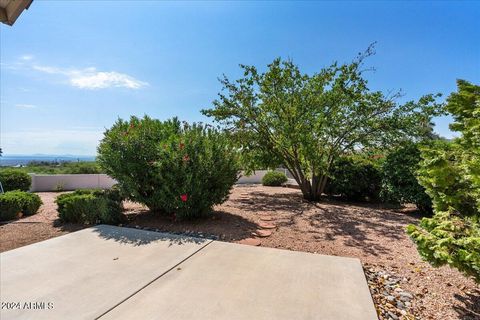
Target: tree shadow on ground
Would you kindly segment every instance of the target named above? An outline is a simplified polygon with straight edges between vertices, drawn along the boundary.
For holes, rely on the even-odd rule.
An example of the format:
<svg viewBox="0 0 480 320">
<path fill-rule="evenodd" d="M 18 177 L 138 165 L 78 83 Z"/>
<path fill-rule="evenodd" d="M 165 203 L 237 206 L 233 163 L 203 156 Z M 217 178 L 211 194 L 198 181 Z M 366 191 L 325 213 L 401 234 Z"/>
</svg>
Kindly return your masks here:
<svg viewBox="0 0 480 320">
<path fill-rule="evenodd" d="M 372 255 L 387 254 L 391 253 L 391 247 L 390 242 L 406 238 L 405 229 L 406 225 L 417 222 L 417 218 L 401 213 L 392 210 L 380 209 L 363 204 L 333 202 L 325 203 L 315 204 L 317 212 L 309 217 L 310 225 L 316 230 L 320 230 L 314 238 L 330 241 L 340 238 L 345 245 L 360 249 L 364 252 Z"/>
<path fill-rule="evenodd" d="M 468 320 L 473 320 L 480 319 L 480 289 L 477 289 L 470 293 L 465 293 L 462 295 L 455 294 L 455 298 L 464 305 L 456 305 L 452 308 L 458 313 L 459 319 Z"/>
<path fill-rule="evenodd" d="M 231 241 L 244 239 L 252 236 L 252 232 L 258 229 L 258 225 L 251 221 L 240 216 L 224 211 L 218 210 L 214 210 L 210 216 L 196 219 L 175 221 L 169 216 L 163 215 L 146 210 L 129 217 L 129 226 L 147 227 L 156 231 L 171 233 L 180 233 L 188 235 L 208 237 L 213 236 L 221 240 Z"/>
<path fill-rule="evenodd" d="M 309 207 L 309 202 L 303 199 L 300 193 L 271 194 L 259 191 L 253 191 L 240 198 L 230 199 L 230 202 L 237 208 L 247 211 L 257 212 L 262 211 L 272 212 L 279 211 L 295 211 L 295 212 L 303 210 Z"/>
<path fill-rule="evenodd" d="M 309 202 L 303 199 L 301 193 L 284 193 L 270 194 L 263 192 L 254 191 L 243 197 L 229 200 L 235 208 L 252 212 L 270 212 L 276 219 L 277 227 L 288 227 L 297 232 L 309 233 L 318 241 L 342 241 L 345 245 L 356 248 L 372 255 L 391 254 L 391 242 L 406 238 L 404 227 L 409 224 L 417 222 L 420 215 L 413 210 L 405 211 L 400 208 L 391 209 L 382 204 L 372 203 L 346 202 L 324 198 L 320 203 Z"/>
</svg>

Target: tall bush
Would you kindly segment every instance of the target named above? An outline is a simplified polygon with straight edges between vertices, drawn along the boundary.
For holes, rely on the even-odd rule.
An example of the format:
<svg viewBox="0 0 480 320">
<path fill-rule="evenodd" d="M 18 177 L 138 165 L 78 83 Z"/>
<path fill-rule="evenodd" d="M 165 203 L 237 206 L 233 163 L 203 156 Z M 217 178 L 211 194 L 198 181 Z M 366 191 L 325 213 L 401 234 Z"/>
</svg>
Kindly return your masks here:
<svg viewBox="0 0 480 320">
<path fill-rule="evenodd" d="M 130 199 L 144 204 L 152 210 L 166 214 L 174 214 L 178 218 L 195 217 L 207 215 L 214 205 L 224 202 L 237 179 L 238 169 L 236 153 L 226 135 L 208 126 L 182 124 L 176 119 L 161 122 L 146 116 L 142 119 L 131 117 L 130 121 L 118 120 L 111 129 L 107 130 L 98 148 L 98 161 L 106 173 L 117 180 L 121 189 Z"/>
<path fill-rule="evenodd" d="M 388 154 L 382 166 L 382 179 L 381 198 L 385 201 L 399 204 L 414 203 L 418 209 L 424 212 L 431 212 L 432 208 L 432 203 L 430 198 L 426 192 L 424 187 L 420 185 L 417 179 L 417 172 L 421 160 L 420 151 L 418 145 L 412 142 L 409 142 L 400 147 Z"/>
<path fill-rule="evenodd" d="M 341 157 L 334 161 L 331 172 L 331 176 L 327 183 L 325 191 L 327 194 L 334 195 L 338 195 L 350 200 L 370 200 L 378 198 L 381 184 L 381 174 L 378 166 L 372 161 L 358 157 Z"/>
<path fill-rule="evenodd" d="M 451 125 L 451 129 L 462 132 L 461 137 L 451 142 L 438 141 L 422 150 L 422 160 L 419 172 L 419 181 L 425 188 L 432 200 L 435 215 L 431 218 L 423 218 L 419 226 L 411 225 L 406 230 L 415 242 L 422 257 L 433 265 L 438 266 L 447 264 L 458 269 L 480 281 L 480 109 L 480 87 L 459 79 L 457 93 L 452 93 L 447 100 L 447 109 L 453 116 L 455 122 Z"/>
<path fill-rule="evenodd" d="M 19 170 L 11 169 L 7 169 L 3 170 L 0 170 L 0 181 L 2 185 L 5 192 L 10 191 L 16 190 L 27 191 L 30 189 L 31 181 L 31 177 L 26 173 Z"/>
</svg>

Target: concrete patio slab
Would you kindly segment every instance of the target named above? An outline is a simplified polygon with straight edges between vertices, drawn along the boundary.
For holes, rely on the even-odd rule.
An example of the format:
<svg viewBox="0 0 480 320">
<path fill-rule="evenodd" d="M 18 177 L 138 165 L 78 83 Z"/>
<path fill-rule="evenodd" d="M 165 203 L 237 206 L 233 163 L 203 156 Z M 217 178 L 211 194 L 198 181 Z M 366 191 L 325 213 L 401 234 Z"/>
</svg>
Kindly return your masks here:
<svg viewBox="0 0 480 320">
<path fill-rule="evenodd" d="M 375 310 L 360 261 L 356 259 L 312 254 L 267 248 L 263 248 L 219 242 L 213 242 L 193 256 L 102 317 L 100 319 L 179 319 L 223 319 L 227 320 L 260 319 L 292 320 L 296 319 L 351 320 L 370 320 L 377 319 Z"/>
<path fill-rule="evenodd" d="M 262 248 L 152 232 L 141 230 L 101 225 L 0 254 L 0 297 L 2 302 L 1 319 L 216 319 L 301 319 L 364 320 L 377 319 L 376 314 L 362 268 L 358 259 L 336 257 L 267 248 Z"/>
<path fill-rule="evenodd" d="M 195 253 L 210 242 L 209 240 L 165 234 L 134 229 L 100 225 L 0 254 L 0 296 L 2 303 L 0 319 L 94 319 L 123 301 Z"/>
</svg>

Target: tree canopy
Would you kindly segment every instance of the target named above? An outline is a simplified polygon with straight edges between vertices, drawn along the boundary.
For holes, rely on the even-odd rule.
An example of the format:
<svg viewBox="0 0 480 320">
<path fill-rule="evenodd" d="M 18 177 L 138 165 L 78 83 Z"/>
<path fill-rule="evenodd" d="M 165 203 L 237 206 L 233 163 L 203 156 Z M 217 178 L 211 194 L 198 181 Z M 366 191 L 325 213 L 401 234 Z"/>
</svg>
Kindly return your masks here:
<svg viewBox="0 0 480 320">
<path fill-rule="evenodd" d="M 365 59 L 375 53 L 372 46 L 349 63 L 344 64 L 334 63 L 311 75 L 301 72 L 299 67 L 290 60 L 275 59 L 263 73 L 253 66 L 240 65 L 244 73 L 240 79 L 233 81 L 224 76 L 220 80 L 223 87 L 218 99 L 213 102 L 213 108 L 201 111 L 206 115 L 212 117 L 217 121 L 230 133 L 242 151 L 245 169 L 282 165 L 287 168 L 299 185 L 305 198 L 309 200 L 318 200 L 325 187 L 333 161 L 337 157 L 360 149 L 386 147 L 399 141 L 412 139 L 428 134 L 431 116 L 440 113 L 442 106 L 436 102 L 437 95 L 428 94 L 415 101 L 411 101 L 401 104 L 397 103 L 400 93 L 386 95 L 379 91 L 373 91 L 369 89 L 367 80 L 364 76 L 365 69 L 364 64 Z"/>
</svg>

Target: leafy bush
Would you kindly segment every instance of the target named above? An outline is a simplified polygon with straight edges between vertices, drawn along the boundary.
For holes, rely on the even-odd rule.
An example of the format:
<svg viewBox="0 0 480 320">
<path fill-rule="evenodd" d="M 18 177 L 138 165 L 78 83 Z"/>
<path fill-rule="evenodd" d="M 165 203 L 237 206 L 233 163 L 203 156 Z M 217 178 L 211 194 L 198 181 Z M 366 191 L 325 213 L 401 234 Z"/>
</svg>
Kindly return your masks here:
<svg viewBox="0 0 480 320">
<path fill-rule="evenodd" d="M 209 214 L 213 206 L 224 202 L 237 179 L 238 171 L 237 156 L 226 135 L 207 126 L 182 124 L 176 119 L 161 122 L 145 116 L 142 120 L 133 116 L 129 121 L 118 120 L 111 129 L 107 130 L 98 150 L 98 161 L 108 175 L 117 180 L 120 188 L 130 199 L 146 205 L 152 210 L 166 214 L 174 214 L 178 218 L 197 217 Z"/>
<path fill-rule="evenodd" d="M 27 216 L 35 214 L 38 210 L 42 203 L 41 199 L 38 195 L 22 191 L 10 191 L 0 195 L 0 220 L 10 220 L 14 219 L 18 217 L 20 212 Z"/>
<path fill-rule="evenodd" d="M 421 158 L 419 149 L 417 145 L 413 143 L 408 143 L 388 154 L 382 166 L 382 184 L 381 197 L 383 201 L 400 204 L 411 203 L 415 203 L 418 209 L 425 212 L 432 212 L 432 203 L 430 197 L 426 193 L 424 187 L 419 184 L 416 176 Z"/>
<path fill-rule="evenodd" d="M 447 110 L 453 115 L 455 122 L 450 127 L 461 132 L 462 136 L 452 142 L 438 141 L 421 150 L 423 160 L 420 164 L 419 175 L 419 183 L 425 187 L 427 193 L 432 199 L 434 214 L 433 218 L 423 218 L 419 226 L 412 225 L 408 226 L 407 231 L 417 245 L 418 250 L 421 256 L 435 266 L 448 264 L 473 277 L 480 283 L 480 129 L 479 107 L 480 103 L 480 86 L 474 85 L 462 80 L 458 80 L 458 93 L 452 93 L 447 100 Z"/>
<path fill-rule="evenodd" d="M 0 181 L 2 185 L 5 192 L 10 191 L 16 190 L 27 191 L 30 189 L 31 181 L 31 177 L 26 173 L 19 170 L 10 169 L 0 170 Z"/>
<path fill-rule="evenodd" d="M 325 190 L 327 194 L 334 195 L 339 195 L 350 200 L 369 200 L 378 198 L 381 186 L 381 173 L 378 167 L 371 161 L 367 159 L 356 157 L 342 157 L 334 161 L 331 171 L 331 177 L 328 181 Z"/>
<path fill-rule="evenodd" d="M 266 173 L 262 179 L 262 184 L 265 186 L 280 186 L 284 183 L 288 181 L 288 180 L 285 174 L 281 172 L 277 171 L 270 171 Z"/>
<path fill-rule="evenodd" d="M 119 194 L 118 190 L 96 190 L 84 189 L 82 190 L 78 190 L 72 193 L 66 193 L 58 196 L 56 200 L 60 219 L 66 222 L 89 224 L 101 223 L 110 224 L 116 224 L 121 223 L 124 219 L 122 201 L 123 200 Z"/>
</svg>

